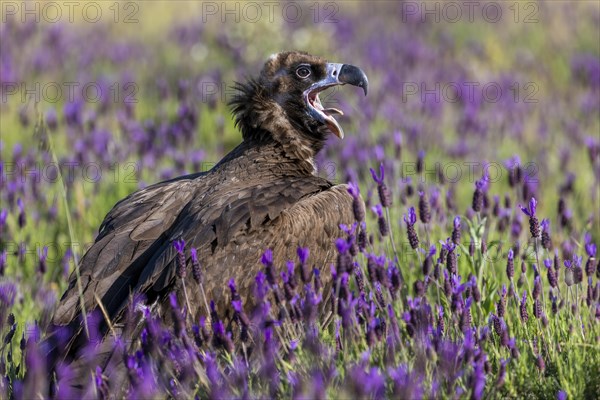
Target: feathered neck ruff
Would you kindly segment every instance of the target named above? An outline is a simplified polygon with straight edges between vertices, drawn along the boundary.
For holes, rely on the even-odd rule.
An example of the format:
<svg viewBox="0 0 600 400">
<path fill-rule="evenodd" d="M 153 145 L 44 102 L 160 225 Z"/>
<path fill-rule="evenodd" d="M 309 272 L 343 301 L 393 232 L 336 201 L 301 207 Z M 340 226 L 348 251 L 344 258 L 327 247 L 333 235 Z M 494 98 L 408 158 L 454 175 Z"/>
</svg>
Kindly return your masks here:
<svg viewBox="0 0 600 400">
<path fill-rule="evenodd" d="M 314 170 L 314 157 L 324 146 L 327 133 L 325 127 L 317 127 L 310 123 L 308 114 L 303 118 L 303 104 L 300 98 L 296 103 L 292 102 L 286 103 L 286 108 L 294 108 L 288 111 L 273 99 L 271 88 L 260 79 L 251 79 L 246 83 L 236 82 L 234 88 L 238 91 L 229 104 L 233 113 L 236 127 L 241 131 L 244 142 L 260 145 L 274 142 L 279 143 L 287 156 L 310 164 L 310 169 Z"/>
</svg>

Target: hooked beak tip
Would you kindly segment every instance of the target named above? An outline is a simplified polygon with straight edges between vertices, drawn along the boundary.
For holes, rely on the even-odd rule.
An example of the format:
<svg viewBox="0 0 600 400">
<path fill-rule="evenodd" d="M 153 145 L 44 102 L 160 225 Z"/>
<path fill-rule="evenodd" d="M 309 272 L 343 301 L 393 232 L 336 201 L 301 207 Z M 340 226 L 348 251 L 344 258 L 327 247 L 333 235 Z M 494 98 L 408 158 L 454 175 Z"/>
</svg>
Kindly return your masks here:
<svg viewBox="0 0 600 400">
<path fill-rule="evenodd" d="M 365 73 L 359 68 L 355 66 L 347 64 L 344 64 L 339 72 L 338 79 L 339 83 L 344 83 L 359 87 L 363 89 L 365 96 L 367 95 L 368 91 L 368 79 Z"/>
</svg>

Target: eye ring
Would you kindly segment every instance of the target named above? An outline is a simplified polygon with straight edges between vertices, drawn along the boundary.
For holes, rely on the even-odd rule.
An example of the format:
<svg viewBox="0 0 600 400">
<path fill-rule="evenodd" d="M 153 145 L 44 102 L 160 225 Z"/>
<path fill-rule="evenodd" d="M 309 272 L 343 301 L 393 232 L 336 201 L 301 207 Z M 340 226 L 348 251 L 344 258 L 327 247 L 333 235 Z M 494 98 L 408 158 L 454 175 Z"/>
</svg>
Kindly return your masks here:
<svg viewBox="0 0 600 400">
<path fill-rule="evenodd" d="M 309 67 L 305 65 L 300 65 L 296 70 L 296 74 L 299 78 L 304 79 L 305 79 L 310 76 L 311 72 L 311 71 Z"/>
</svg>

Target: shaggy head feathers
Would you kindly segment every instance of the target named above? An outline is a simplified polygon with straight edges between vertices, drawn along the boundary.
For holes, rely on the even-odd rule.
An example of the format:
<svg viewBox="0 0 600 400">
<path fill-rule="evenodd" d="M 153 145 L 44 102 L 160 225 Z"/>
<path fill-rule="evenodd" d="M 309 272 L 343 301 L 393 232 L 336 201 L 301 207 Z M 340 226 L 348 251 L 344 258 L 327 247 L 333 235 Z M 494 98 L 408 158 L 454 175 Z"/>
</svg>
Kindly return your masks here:
<svg viewBox="0 0 600 400">
<path fill-rule="evenodd" d="M 328 134 L 326 126 L 310 117 L 307 107 L 303 99 L 303 92 L 315 82 L 325 77 L 326 69 L 326 60 L 303 52 L 284 52 L 275 54 L 268 59 L 258 77 L 250 79 L 247 83 L 236 83 L 237 94 L 230 103 L 237 127 L 241 130 L 244 141 L 266 142 L 274 140 L 282 144 L 289 154 L 304 160 L 312 158 L 323 146 Z M 310 76 L 302 78 L 297 69 L 306 64 L 310 69 Z"/>
</svg>

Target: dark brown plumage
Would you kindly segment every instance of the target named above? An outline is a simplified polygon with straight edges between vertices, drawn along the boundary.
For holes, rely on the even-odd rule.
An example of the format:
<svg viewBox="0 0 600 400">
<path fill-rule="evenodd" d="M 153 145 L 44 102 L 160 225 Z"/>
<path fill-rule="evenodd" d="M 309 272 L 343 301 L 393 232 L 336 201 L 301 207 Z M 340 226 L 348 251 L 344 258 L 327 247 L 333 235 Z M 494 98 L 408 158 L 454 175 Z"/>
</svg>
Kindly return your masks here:
<svg viewBox="0 0 600 400">
<path fill-rule="evenodd" d="M 244 140 L 210 171 L 181 177 L 139 190 L 117 203 L 104 219 L 94 244 L 82 258 L 79 266 L 81 286 L 86 313 L 97 308 L 99 300 L 112 323 L 118 323 L 132 295 L 143 294 L 149 304 L 157 304 L 158 312 L 167 317 L 168 312 L 162 313 L 162 306 L 169 307 L 168 293 L 175 292 L 181 304 L 185 304 L 181 278 L 176 275 L 176 251 L 172 242 L 181 239 L 185 241 L 187 263 L 191 266 L 189 248 L 196 248 L 202 269 L 204 290 L 208 299 L 213 299 L 221 313 L 229 306 L 228 279 L 234 278 L 245 306 L 252 306 L 252 285 L 256 274 L 261 267 L 260 258 L 266 248 L 273 249 L 275 267 L 284 268 L 286 259 L 294 259 L 297 246 L 310 247 L 310 262 L 328 274 L 328 264 L 335 260 L 334 240 L 341 235 L 339 225 L 353 223 L 352 197 L 347 193 L 346 185 L 336 185 L 315 175 L 313 157 L 322 148 L 329 132 L 343 138 L 343 132 L 331 115 L 341 111 L 322 108 L 317 92 L 334 85 L 349 83 L 367 89 L 367 79 L 362 71 L 353 66 L 327 63 L 320 58 L 297 52 L 275 54 L 268 60 L 258 78 L 237 86 L 239 94 L 231 103 L 236 121 Z M 74 272 L 52 320 L 55 326 L 68 326 L 80 332 L 80 300 L 77 278 Z M 196 281 L 188 274 L 185 283 L 193 321 L 207 312 Z M 71 348 L 78 347 L 74 340 Z"/>
</svg>

